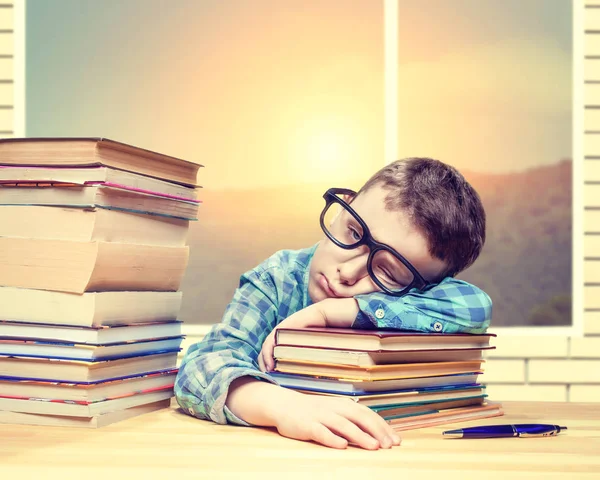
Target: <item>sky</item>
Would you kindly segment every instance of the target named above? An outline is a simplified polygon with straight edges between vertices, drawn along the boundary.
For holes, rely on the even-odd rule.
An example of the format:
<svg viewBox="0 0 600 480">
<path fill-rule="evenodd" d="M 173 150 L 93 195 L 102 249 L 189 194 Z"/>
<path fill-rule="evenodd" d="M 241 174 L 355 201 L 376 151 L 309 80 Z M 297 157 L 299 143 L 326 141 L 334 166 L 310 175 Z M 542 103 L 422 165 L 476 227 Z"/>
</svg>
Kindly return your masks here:
<svg viewBox="0 0 600 480">
<path fill-rule="evenodd" d="M 356 187 L 383 164 L 384 126 L 383 4 L 379 1 L 312 0 L 294 1 L 262 0 L 127 0 L 27 0 L 26 131 L 28 136 L 103 136 L 205 164 L 200 183 L 212 189 L 249 189 L 328 181 L 333 185 Z M 432 156 L 467 170 L 498 173 L 512 172 L 556 162 L 571 155 L 571 16 L 569 0 L 399 0 L 399 116 L 398 149 L 400 156 Z"/>
</svg>

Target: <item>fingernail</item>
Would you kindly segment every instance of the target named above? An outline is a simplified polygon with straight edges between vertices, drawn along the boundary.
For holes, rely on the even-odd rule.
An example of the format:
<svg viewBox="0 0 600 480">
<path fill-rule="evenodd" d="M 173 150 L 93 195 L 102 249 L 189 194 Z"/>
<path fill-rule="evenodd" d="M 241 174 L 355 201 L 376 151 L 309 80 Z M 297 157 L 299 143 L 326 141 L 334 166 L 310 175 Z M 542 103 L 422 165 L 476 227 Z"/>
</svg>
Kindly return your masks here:
<svg viewBox="0 0 600 480">
<path fill-rule="evenodd" d="M 401 443 L 401 439 L 398 435 L 394 434 L 392 436 L 393 443 L 399 445 Z"/>
<path fill-rule="evenodd" d="M 379 446 L 379 442 L 377 440 L 373 439 L 370 443 L 373 448 L 378 448 Z"/>
<path fill-rule="evenodd" d="M 385 437 L 382 441 L 381 444 L 383 448 L 390 448 L 392 445 L 392 441 L 389 437 Z"/>
</svg>

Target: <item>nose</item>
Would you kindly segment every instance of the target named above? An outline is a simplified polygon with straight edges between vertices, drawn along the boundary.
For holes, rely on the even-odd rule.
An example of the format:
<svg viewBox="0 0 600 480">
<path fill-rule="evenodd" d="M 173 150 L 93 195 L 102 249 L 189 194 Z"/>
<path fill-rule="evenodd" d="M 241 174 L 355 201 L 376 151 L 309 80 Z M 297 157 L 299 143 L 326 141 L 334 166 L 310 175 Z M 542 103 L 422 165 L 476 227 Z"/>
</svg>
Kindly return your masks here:
<svg viewBox="0 0 600 480">
<path fill-rule="evenodd" d="M 340 281 L 342 283 L 349 286 L 353 285 L 361 279 L 368 275 L 367 264 L 369 253 L 368 247 L 364 246 L 357 249 L 348 251 L 350 255 L 344 261 L 339 264 L 337 269 Z"/>
</svg>

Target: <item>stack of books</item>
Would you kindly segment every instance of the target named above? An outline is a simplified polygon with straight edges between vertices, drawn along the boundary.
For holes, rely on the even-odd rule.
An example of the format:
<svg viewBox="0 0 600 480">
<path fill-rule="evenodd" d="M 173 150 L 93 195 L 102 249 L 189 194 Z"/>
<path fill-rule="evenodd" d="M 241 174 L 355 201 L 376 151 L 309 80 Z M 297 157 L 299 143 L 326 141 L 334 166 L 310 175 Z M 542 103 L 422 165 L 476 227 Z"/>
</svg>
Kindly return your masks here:
<svg viewBox="0 0 600 480">
<path fill-rule="evenodd" d="M 480 381 L 484 365 L 483 351 L 496 348 L 490 345 L 490 339 L 494 334 L 432 334 L 387 330 L 360 330 L 337 328 L 314 328 L 300 329 L 280 328 L 276 332 L 274 379 L 282 386 L 309 394 L 335 396 L 351 399 L 374 410 L 397 430 L 405 430 L 503 415 L 501 404 L 488 402 L 485 387 Z"/>
<path fill-rule="evenodd" d="M 0 139 L 0 423 L 97 427 L 169 406 L 177 368 L 177 356 L 183 336 L 178 318 L 182 299 L 180 285 L 188 263 L 187 234 L 190 220 L 196 220 L 199 206 L 197 176 L 200 165 L 106 139 L 91 138 L 69 139 Z"/>
</svg>

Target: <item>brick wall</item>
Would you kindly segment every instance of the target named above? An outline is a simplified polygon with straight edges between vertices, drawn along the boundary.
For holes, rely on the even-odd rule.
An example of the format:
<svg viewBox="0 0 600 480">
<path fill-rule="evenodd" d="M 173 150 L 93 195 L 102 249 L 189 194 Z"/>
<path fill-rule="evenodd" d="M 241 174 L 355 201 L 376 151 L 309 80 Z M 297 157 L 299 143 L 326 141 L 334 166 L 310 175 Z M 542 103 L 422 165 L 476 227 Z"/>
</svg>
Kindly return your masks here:
<svg viewBox="0 0 600 480">
<path fill-rule="evenodd" d="M 3 2 L 0 0 L 0 138 L 12 137 L 14 130 L 14 80 L 14 35 L 13 31 L 14 27 L 14 13 L 13 2 Z"/>
</svg>

